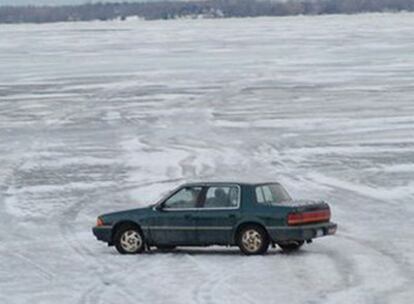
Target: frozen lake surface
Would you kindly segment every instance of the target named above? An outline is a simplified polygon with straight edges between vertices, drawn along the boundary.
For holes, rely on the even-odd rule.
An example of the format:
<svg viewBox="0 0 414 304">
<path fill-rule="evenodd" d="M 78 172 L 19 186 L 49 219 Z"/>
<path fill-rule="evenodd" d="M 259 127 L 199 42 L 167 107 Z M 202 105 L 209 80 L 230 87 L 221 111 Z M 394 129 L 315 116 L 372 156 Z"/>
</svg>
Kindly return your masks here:
<svg viewBox="0 0 414 304">
<path fill-rule="evenodd" d="M 210 20 L 140 21 L 34 25 L 1 25 L 0 30 L 0 303 L 94 303 L 217 304 L 270 303 L 414 303 L 414 29 L 414 14 L 368 14 L 366 15 Z M 239 178 L 280 180 L 295 198 L 324 199 L 330 203 L 339 229 L 337 236 L 319 239 L 296 254 L 287 255 L 274 248 L 266 256 L 248 257 L 240 255 L 237 248 L 181 248 L 172 253 L 153 252 L 135 256 L 122 256 L 94 239 L 90 229 L 100 213 L 146 205 L 185 180 Z"/>
</svg>

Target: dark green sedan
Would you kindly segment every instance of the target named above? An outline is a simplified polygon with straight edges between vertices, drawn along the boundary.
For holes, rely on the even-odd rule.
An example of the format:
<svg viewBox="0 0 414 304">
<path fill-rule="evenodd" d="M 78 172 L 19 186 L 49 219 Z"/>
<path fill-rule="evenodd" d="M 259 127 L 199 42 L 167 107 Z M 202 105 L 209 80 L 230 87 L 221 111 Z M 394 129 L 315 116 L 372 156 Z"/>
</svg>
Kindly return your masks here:
<svg viewBox="0 0 414 304">
<path fill-rule="evenodd" d="M 284 188 L 278 183 L 245 183 L 223 182 L 202 182 L 185 184 L 179 187 L 157 203 L 147 207 L 106 214 L 99 216 L 93 232 L 97 239 L 115 246 L 118 251 L 123 254 L 131 254 L 140 253 L 152 247 L 156 247 L 162 250 L 169 250 L 179 246 L 206 246 L 215 245 L 238 246 L 243 253 L 249 255 L 265 253 L 270 245 L 278 245 L 282 250 L 289 251 L 297 250 L 306 242 L 310 242 L 315 238 L 335 234 L 337 227 L 335 223 L 330 222 L 331 213 L 329 205 L 322 201 L 297 201 L 292 199 Z"/>
</svg>

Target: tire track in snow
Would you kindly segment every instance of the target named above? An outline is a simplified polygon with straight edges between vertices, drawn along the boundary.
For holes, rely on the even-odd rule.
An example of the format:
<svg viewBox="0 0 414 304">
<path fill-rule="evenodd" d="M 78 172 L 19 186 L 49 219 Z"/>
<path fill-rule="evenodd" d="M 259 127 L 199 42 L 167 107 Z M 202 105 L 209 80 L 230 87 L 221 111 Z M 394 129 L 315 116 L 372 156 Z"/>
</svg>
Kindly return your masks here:
<svg viewBox="0 0 414 304">
<path fill-rule="evenodd" d="M 115 292 L 120 292 L 124 296 L 128 303 L 134 303 L 134 299 L 130 297 L 128 292 L 124 288 L 124 287 L 117 282 L 116 278 L 110 280 L 110 284 L 105 278 L 105 274 L 112 274 L 108 266 L 109 261 L 96 260 L 99 258 L 90 249 L 86 247 L 82 241 L 78 238 L 75 232 L 75 225 L 73 224 L 82 207 L 93 198 L 99 197 L 96 194 L 95 196 L 89 195 L 85 195 L 78 203 L 73 205 L 62 214 L 64 219 L 70 219 L 71 222 L 62 220 L 60 227 L 61 232 L 64 239 L 76 253 L 89 267 L 93 265 L 91 269 L 95 274 L 97 281 L 91 284 L 87 290 L 80 296 L 79 304 L 94 303 L 100 303 L 100 298 L 102 295 L 105 288 L 106 293 L 109 288 L 116 288 Z M 126 275 L 132 271 L 130 268 Z"/>
<path fill-rule="evenodd" d="M 325 289 L 321 291 L 320 295 L 318 295 L 316 299 L 314 299 L 312 303 L 320 303 L 321 297 L 326 300 L 326 299 L 339 292 L 348 292 L 353 288 L 360 286 L 363 282 L 364 278 L 355 266 L 355 264 L 352 259 L 346 256 L 347 255 L 338 250 L 335 250 L 327 246 L 322 244 L 316 245 L 322 249 L 316 253 L 314 252 L 312 253 L 324 256 L 330 260 L 335 268 L 337 274 L 339 275 L 340 279 L 339 281 L 335 282 L 335 286 L 329 289 Z"/>
<path fill-rule="evenodd" d="M 401 262 L 401 256 L 377 245 L 373 240 L 364 240 L 348 234 L 342 233 L 339 231 L 336 236 L 351 242 L 363 251 L 368 250 L 378 255 L 378 265 L 389 265 L 388 269 L 393 268 L 399 273 L 398 278 L 403 278 L 403 282 L 396 286 L 391 287 L 387 286 L 383 289 L 371 295 L 375 303 L 392 303 L 392 295 L 404 292 L 410 289 L 411 283 L 414 279 L 414 273 L 411 265 L 405 264 Z M 353 269 L 351 273 L 356 276 L 357 281 L 349 284 L 345 290 L 355 288 L 369 284 L 377 285 L 375 281 L 371 281 L 375 278 L 359 272 L 351 258 L 347 258 L 340 252 L 325 247 L 325 251 L 336 257 L 334 262 L 339 263 L 338 270 L 343 269 L 350 269 L 345 265 L 339 265 L 344 262 L 345 257 L 348 261 L 348 266 Z M 372 210 L 365 210 L 373 207 L 371 205 L 365 206 L 357 203 L 363 200 L 372 200 L 370 196 L 363 197 L 358 193 L 349 192 L 349 190 L 336 187 L 332 185 L 327 185 L 331 188 L 330 195 L 331 200 L 340 202 L 344 196 L 348 198 L 347 202 L 354 208 L 361 213 L 366 212 L 368 215 L 372 213 Z M 328 298 L 343 291 L 345 291 L 341 289 L 331 291 L 327 294 Z M 316 179 L 312 178 L 308 182 L 320 185 Z M 382 204 L 386 204 L 386 201 L 381 201 Z M 372 260 L 373 254 L 369 254 Z M 354 197 L 356 199 L 348 199 Z M 375 197 L 375 201 L 379 200 Z"/>
<path fill-rule="evenodd" d="M 221 267 L 216 268 L 213 272 L 211 270 L 215 268 L 213 267 L 204 266 L 200 261 L 204 257 L 194 257 L 190 254 L 186 254 L 187 259 L 191 261 L 201 271 L 207 275 L 202 279 L 205 280 L 192 291 L 192 298 L 194 303 L 199 304 L 215 304 L 222 303 L 220 299 L 214 299 L 215 292 L 219 287 L 224 285 L 226 281 L 230 280 L 234 277 L 238 275 L 236 272 L 227 272 L 223 276 L 223 268 Z M 226 289 L 230 291 L 234 295 L 242 295 L 245 301 L 244 303 L 254 304 L 257 302 L 243 291 L 237 290 L 227 284 Z M 242 257 L 239 253 L 235 253 L 235 255 L 244 260 L 238 267 L 242 268 L 248 261 L 248 257 Z"/>
<path fill-rule="evenodd" d="M 404 260 L 401 255 L 399 255 L 397 251 L 391 251 L 386 247 L 382 246 L 381 244 L 376 242 L 372 239 L 363 239 L 359 237 L 351 235 L 348 231 L 343 233 L 338 233 L 337 237 L 350 241 L 362 248 L 364 248 L 376 253 L 379 256 L 383 256 L 382 261 L 388 264 L 391 264 L 394 269 L 399 273 L 399 278 L 403 278 L 406 282 L 401 284 L 401 286 L 394 287 L 391 289 L 396 291 L 396 292 L 407 289 L 407 285 L 414 280 L 414 274 L 413 265 L 408 263 L 403 262 Z M 341 196 L 341 189 L 336 189 L 338 190 L 334 192 L 333 197 L 335 197 L 339 200 Z M 389 297 L 392 292 L 391 290 L 386 291 L 382 292 L 384 297 Z"/>
<path fill-rule="evenodd" d="M 0 213 L 1 215 L 5 215 L 7 214 L 9 216 L 2 216 L 1 220 L 3 224 L 4 223 L 11 223 L 10 216 L 6 210 L 5 201 L 5 197 L 9 191 L 13 183 L 15 174 L 15 172 L 19 170 L 17 169 L 24 165 L 25 161 L 21 161 L 11 165 L 9 167 L 5 166 L 2 167 L 2 171 L 0 175 L 0 197 L 1 201 L 0 208 Z"/>
<path fill-rule="evenodd" d="M 394 254 L 387 249 L 380 247 L 370 240 L 365 240 L 350 236 L 341 234 L 340 233 L 339 237 L 347 240 L 353 242 L 361 247 L 365 248 L 374 252 L 383 257 L 381 260 L 384 261 L 389 261 L 398 272 L 399 274 L 398 278 L 404 280 L 396 286 L 388 287 L 384 289 L 386 290 L 378 291 L 373 297 L 375 303 L 385 302 L 386 303 L 393 303 L 392 297 L 396 294 L 407 292 L 411 289 L 412 283 L 414 279 L 414 272 L 411 265 L 404 263 L 398 255 Z"/>
<path fill-rule="evenodd" d="M 9 165 L 3 166 L 0 177 L 0 199 L 1 197 L 0 206 L 0 214 L 4 216 L 1 217 L 1 222 L 6 226 L 13 229 L 15 226 L 16 221 L 13 220 L 13 216 L 8 213 L 5 209 L 5 199 L 4 195 L 8 193 L 10 188 L 15 184 L 15 177 L 17 173 L 28 161 L 27 159 L 21 159 L 21 160 L 13 162 Z M 35 261 L 19 251 L 18 249 L 14 248 L 7 247 L 0 243 L 0 247 L 5 254 L 15 258 L 19 260 L 25 264 L 29 266 L 42 278 L 48 281 L 50 281 L 55 277 L 55 273 L 51 272 L 40 264 L 35 262 Z M 11 235 L 15 236 L 16 231 L 8 229 L 7 232 L 7 238 Z M 29 151 L 34 150 L 32 145 Z"/>
<path fill-rule="evenodd" d="M 111 265 L 115 261 L 106 259 L 100 262 L 96 260 L 97 256 L 79 240 L 74 232 L 75 231 L 74 223 L 78 215 L 88 202 L 92 201 L 100 196 L 97 189 L 94 194 L 85 194 L 77 203 L 73 204 L 64 211 L 61 216 L 62 220 L 61 221 L 60 227 L 63 238 L 69 243 L 71 247 L 85 262 L 88 265 L 93 264 L 98 270 L 94 269 L 95 275 L 99 277 L 99 281 L 92 284 L 89 287 L 80 298 L 80 304 L 89 303 L 91 298 L 95 304 L 102 294 L 105 288 L 106 293 L 109 286 L 114 286 L 120 290 L 130 303 L 134 303 L 137 299 L 131 297 L 127 289 L 122 285 L 120 283 L 112 284 L 117 278 L 111 278 L 111 285 L 101 276 L 104 274 L 113 272 L 105 265 Z M 166 180 L 144 182 L 134 186 L 134 189 L 141 187 L 151 186 L 156 184 L 171 183 L 177 182 L 182 179 L 164 179 Z M 130 268 L 128 272 L 122 274 L 122 280 L 126 280 L 134 271 L 134 268 Z M 145 262 L 141 261 L 133 266 L 137 267 L 142 266 Z M 132 186 L 120 187 L 116 190 L 122 191 Z"/>
<path fill-rule="evenodd" d="M 56 275 L 52 272 L 43 267 L 39 264 L 35 262 L 31 259 L 27 257 L 23 254 L 19 252 L 15 249 L 10 250 L 10 248 L 6 248 L 4 245 L 0 244 L 0 249 L 7 255 L 14 257 L 18 259 L 25 264 L 31 266 L 31 268 L 35 270 L 39 275 L 41 277 L 47 280 L 47 281 L 51 281 L 55 276 Z"/>
</svg>

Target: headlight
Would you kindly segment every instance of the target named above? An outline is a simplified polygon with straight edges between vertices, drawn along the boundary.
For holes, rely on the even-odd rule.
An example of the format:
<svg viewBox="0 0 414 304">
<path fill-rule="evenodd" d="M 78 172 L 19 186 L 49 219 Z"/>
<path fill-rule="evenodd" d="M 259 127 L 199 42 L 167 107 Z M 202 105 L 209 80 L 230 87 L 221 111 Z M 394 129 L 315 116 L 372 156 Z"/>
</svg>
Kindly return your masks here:
<svg viewBox="0 0 414 304">
<path fill-rule="evenodd" d="M 103 220 L 99 217 L 98 217 L 96 222 L 96 226 L 99 227 L 99 226 L 103 226 L 104 224 Z"/>
</svg>

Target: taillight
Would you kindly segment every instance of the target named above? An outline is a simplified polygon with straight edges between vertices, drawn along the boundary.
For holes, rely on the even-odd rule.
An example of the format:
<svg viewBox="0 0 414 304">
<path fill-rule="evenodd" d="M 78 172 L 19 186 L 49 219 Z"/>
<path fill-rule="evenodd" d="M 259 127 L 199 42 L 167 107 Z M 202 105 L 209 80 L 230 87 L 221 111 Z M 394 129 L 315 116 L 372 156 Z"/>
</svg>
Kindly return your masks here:
<svg viewBox="0 0 414 304">
<path fill-rule="evenodd" d="M 98 217 L 97 220 L 96 225 L 97 227 L 105 225 L 104 224 L 104 223 L 102 219 Z"/>
<path fill-rule="evenodd" d="M 325 209 L 323 210 L 313 211 L 296 213 L 292 213 L 288 215 L 288 225 L 295 225 L 311 223 L 329 221 L 330 219 L 331 214 L 330 213 L 330 209 Z"/>
</svg>

